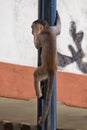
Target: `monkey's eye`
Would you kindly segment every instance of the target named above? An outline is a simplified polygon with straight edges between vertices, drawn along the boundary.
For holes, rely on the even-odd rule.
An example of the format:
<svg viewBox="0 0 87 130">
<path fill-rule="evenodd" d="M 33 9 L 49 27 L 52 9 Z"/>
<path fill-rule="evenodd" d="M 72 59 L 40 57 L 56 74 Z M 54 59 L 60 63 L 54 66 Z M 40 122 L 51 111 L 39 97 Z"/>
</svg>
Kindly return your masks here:
<svg viewBox="0 0 87 130">
<path fill-rule="evenodd" d="M 32 30 L 34 26 L 34 25 L 33 23 L 31 26 Z"/>
<path fill-rule="evenodd" d="M 31 27 L 33 30 L 36 29 L 36 26 L 32 25 Z"/>
</svg>

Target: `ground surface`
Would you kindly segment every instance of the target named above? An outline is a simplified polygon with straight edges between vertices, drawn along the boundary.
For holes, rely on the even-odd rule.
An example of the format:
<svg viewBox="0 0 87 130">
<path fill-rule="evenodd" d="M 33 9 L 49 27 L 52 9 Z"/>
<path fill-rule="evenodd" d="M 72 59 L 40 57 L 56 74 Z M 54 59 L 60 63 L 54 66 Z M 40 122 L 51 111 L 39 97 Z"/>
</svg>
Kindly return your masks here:
<svg viewBox="0 0 87 130">
<path fill-rule="evenodd" d="M 34 126 L 36 125 L 36 111 L 37 113 L 36 107 L 37 109 L 36 105 L 37 105 L 36 99 L 33 99 L 29 101 L 19 100 L 4 98 L 0 98 L 0 121 L 10 121 L 16 123 L 21 123 L 28 124 Z M 87 130 L 87 109 L 84 109 L 72 107 L 67 106 L 61 103 L 57 103 L 57 128 L 67 129 L 86 130 Z"/>
</svg>

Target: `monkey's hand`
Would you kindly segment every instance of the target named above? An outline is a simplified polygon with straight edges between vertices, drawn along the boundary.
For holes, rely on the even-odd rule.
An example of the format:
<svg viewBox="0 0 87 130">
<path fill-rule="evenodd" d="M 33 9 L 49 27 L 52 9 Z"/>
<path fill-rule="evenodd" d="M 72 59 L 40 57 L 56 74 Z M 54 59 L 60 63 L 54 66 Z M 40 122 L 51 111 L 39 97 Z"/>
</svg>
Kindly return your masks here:
<svg viewBox="0 0 87 130">
<path fill-rule="evenodd" d="M 58 19 L 59 15 L 59 14 L 57 10 L 56 11 L 56 16 Z"/>
<path fill-rule="evenodd" d="M 59 35 L 61 32 L 61 21 L 58 11 L 56 9 L 56 27 L 55 25 L 56 31 L 56 35 Z"/>
<path fill-rule="evenodd" d="M 41 47 L 41 45 L 38 39 L 38 36 L 36 35 L 34 35 L 34 44 L 37 49 L 40 49 Z"/>
<path fill-rule="evenodd" d="M 56 25 L 54 26 L 50 26 L 50 28 L 54 34 L 59 35 L 61 32 L 61 21 L 58 11 L 56 11 L 56 18 L 55 23 Z"/>
</svg>

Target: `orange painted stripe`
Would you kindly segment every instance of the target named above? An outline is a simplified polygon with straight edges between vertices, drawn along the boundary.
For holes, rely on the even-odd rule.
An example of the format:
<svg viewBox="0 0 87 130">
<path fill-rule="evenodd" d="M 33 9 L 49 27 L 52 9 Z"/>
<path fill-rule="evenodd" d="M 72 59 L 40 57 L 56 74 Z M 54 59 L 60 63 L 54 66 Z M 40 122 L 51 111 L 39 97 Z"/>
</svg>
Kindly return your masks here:
<svg viewBox="0 0 87 130">
<path fill-rule="evenodd" d="M 69 73 L 59 72 L 57 74 L 57 94 L 58 94 L 57 96 L 57 100 L 59 100 L 69 105 L 80 107 L 82 107 L 87 108 L 87 76 L 83 75 Z"/>
<path fill-rule="evenodd" d="M 35 94 L 33 84 L 33 76 L 34 68 L 31 68 L 23 66 L 16 65 L 5 63 L 0 63 L 0 96 L 5 97 L 9 97 L 23 99 L 27 99 L 34 98 L 35 96 Z"/>
<path fill-rule="evenodd" d="M 24 66 L 17 65 L 5 63 L 0 62 L 0 96 L 3 97 L 8 97 L 21 99 L 25 99 L 27 100 L 32 98 L 36 98 L 33 83 L 33 73 L 35 69 L 35 68 L 28 67 Z M 57 74 L 57 101 L 61 101 L 69 105 L 81 107 L 87 107 L 87 76 L 74 74 L 61 72 L 58 71 Z"/>
</svg>

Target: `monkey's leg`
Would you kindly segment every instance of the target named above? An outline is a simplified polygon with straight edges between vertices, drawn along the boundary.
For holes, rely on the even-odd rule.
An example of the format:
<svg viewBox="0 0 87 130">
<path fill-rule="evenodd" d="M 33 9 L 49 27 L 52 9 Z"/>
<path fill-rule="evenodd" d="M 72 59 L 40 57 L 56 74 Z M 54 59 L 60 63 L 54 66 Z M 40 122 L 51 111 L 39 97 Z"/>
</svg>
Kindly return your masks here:
<svg viewBox="0 0 87 130">
<path fill-rule="evenodd" d="M 50 106 L 52 93 L 53 93 L 53 82 L 54 76 L 54 72 L 51 72 L 48 76 L 48 83 L 46 97 L 45 104 L 43 112 L 42 117 L 40 117 L 38 122 L 39 126 L 42 126 L 44 124 L 47 117 Z"/>
<path fill-rule="evenodd" d="M 35 70 L 34 75 L 34 85 L 36 93 L 36 95 L 39 99 L 42 95 L 42 93 L 40 85 L 40 81 L 42 81 L 42 80 L 47 78 L 47 72 L 45 68 L 43 67 L 39 67 Z"/>
</svg>

